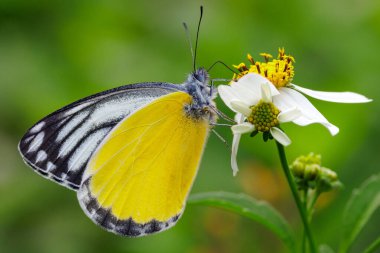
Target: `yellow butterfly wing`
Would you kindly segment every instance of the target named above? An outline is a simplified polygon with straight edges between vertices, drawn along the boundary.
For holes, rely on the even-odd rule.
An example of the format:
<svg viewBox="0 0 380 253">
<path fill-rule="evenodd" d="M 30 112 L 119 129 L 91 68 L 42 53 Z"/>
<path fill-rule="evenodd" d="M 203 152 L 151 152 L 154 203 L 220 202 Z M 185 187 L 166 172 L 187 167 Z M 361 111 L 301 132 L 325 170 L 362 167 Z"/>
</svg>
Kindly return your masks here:
<svg viewBox="0 0 380 253">
<path fill-rule="evenodd" d="M 120 122 L 105 139 L 91 158 L 85 172 L 84 179 L 77 195 L 82 208 L 89 217 L 97 224 L 114 233 L 130 236 L 140 236 L 164 230 L 174 225 L 182 213 L 190 190 L 197 172 L 209 130 L 209 120 L 199 119 L 187 114 L 184 107 L 192 103 L 192 97 L 186 92 L 175 92 L 157 99 Z"/>
</svg>

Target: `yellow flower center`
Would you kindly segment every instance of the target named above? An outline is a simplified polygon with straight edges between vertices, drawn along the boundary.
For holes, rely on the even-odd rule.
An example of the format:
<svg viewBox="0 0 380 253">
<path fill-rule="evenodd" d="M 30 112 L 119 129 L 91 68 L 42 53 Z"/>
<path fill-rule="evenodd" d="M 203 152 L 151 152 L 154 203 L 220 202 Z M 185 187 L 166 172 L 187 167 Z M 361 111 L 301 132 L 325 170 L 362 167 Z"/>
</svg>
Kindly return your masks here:
<svg viewBox="0 0 380 253">
<path fill-rule="evenodd" d="M 280 112 L 278 108 L 272 103 L 268 103 L 261 100 L 259 103 L 254 106 L 251 106 L 250 109 L 252 110 L 250 115 L 248 116 L 247 120 L 254 125 L 257 131 L 264 132 L 268 132 L 272 126 L 273 127 L 278 126 L 279 124 L 277 117 Z"/>
<path fill-rule="evenodd" d="M 249 67 L 244 64 L 246 63 L 241 63 L 238 65 L 233 65 L 239 72 L 239 74 L 235 74 L 233 78 L 235 81 L 245 75 L 249 73 L 256 73 L 261 75 L 265 77 L 278 88 L 286 86 L 291 82 L 294 76 L 294 68 L 293 64 L 295 61 L 293 57 L 285 54 L 285 50 L 280 47 L 279 52 L 277 59 L 273 59 L 272 55 L 265 53 L 259 54 L 264 58 L 265 62 L 255 61 L 252 56 L 248 53 L 247 57 L 250 62 L 251 63 Z"/>
</svg>

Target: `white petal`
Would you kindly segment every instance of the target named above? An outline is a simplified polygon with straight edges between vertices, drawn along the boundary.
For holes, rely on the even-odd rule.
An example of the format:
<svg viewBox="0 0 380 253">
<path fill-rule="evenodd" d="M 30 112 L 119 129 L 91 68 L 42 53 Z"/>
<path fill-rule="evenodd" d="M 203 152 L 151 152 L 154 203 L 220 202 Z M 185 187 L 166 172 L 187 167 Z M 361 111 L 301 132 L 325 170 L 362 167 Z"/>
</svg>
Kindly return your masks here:
<svg viewBox="0 0 380 253">
<path fill-rule="evenodd" d="M 288 122 L 292 121 L 296 119 L 302 115 L 302 113 L 297 107 L 293 107 L 293 108 L 288 109 L 285 111 L 280 112 L 280 113 L 277 117 L 280 123 Z"/>
<path fill-rule="evenodd" d="M 259 86 L 254 83 L 252 84 L 242 81 L 240 79 L 236 82 L 232 82 L 230 86 L 234 88 L 232 89 L 237 89 L 248 97 L 249 97 L 249 102 L 247 99 L 248 104 L 252 105 L 257 104 L 260 99 L 261 99 L 260 94 L 260 92 L 256 92 L 260 90 L 260 86 Z"/>
<path fill-rule="evenodd" d="M 261 96 L 263 101 L 267 103 L 273 102 L 272 101 L 272 96 L 270 86 L 271 85 L 267 82 L 268 83 L 263 83 L 261 86 Z"/>
<path fill-rule="evenodd" d="M 247 117 L 251 114 L 251 108 L 250 110 L 249 105 L 245 104 L 243 101 L 237 100 L 232 100 L 230 103 L 232 109 L 237 112 L 242 114 Z"/>
<path fill-rule="evenodd" d="M 218 88 L 218 92 L 221 98 L 226 105 L 232 110 L 236 112 L 231 106 L 231 101 L 233 100 L 237 100 L 244 101 L 246 104 L 247 102 L 247 98 L 240 95 L 240 93 L 235 90 L 229 85 L 219 85 Z"/>
<path fill-rule="evenodd" d="M 302 112 L 302 116 L 299 117 L 292 121 L 296 124 L 303 126 L 315 123 L 322 124 L 324 126 L 329 130 L 332 135 L 336 135 L 339 131 L 339 128 L 329 122 L 310 102 L 299 92 L 289 88 L 280 88 L 280 95 L 273 97 L 273 102 L 281 111 L 285 111 L 294 107 L 296 107 Z"/>
<path fill-rule="evenodd" d="M 270 130 L 270 132 L 274 138 L 275 139 L 284 146 L 287 146 L 291 144 L 291 140 L 289 138 L 283 131 L 276 127 L 272 127 Z"/>
<path fill-rule="evenodd" d="M 232 126 L 231 129 L 232 130 L 234 134 L 242 134 L 251 132 L 255 130 L 255 126 L 252 124 L 248 122 L 243 122 L 243 123 Z"/>
<path fill-rule="evenodd" d="M 240 114 L 241 113 L 237 113 L 234 117 L 235 122 L 238 124 L 243 123 L 245 119 L 244 115 Z"/>
<path fill-rule="evenodd" d="M 216 88 L 218 89 L 218 93 L 221 98 L 225 104 L 229 107 L 230 107 L 230 104 L 231 100 L 236 99 L 231 93 L 228 85 L 220 85 Z"/>
<path fill-rule="evenodd" d="M 296 125 L 304 126 L 316 123 L 320 124 L 327 128 L 331 135 L 334 136 L 338 134 L 339 132 L 339 128 L 329 122 L 325 122 L 318 120 L 312 120 L 304 116 L 302 116 L 298 118 L 294 120 L 293 119 L 293 123 L 298 124 Z"/>
<path fill-rule="evenodd" d="M 227 106 L 230 106 L 231 99 L 232 100 L 240 99 L 239 95 L 234 92 L 231 87 L 230 85 L 219 85 L 218 88 L 218 94 L 219 94 L 221 98 Z"/>
<path fill-rule="evenodd" d="M 280 94 L 276 87 L 266 78 L 256 73 L 248 73 L 239 79 L 238 82 L 241 83 L 250 89 L 252 89 L 256 94 L 260 94 L 261 90 L 261 85 L 264 83 L 269 83 L 270 85 L 271 93 L 273 96 L 278 95 Z"/>
<path fill-rule="evenodd" d="M 240 140 L 241 136 L 241 134 L 234 134 L 233 137 L 232 147 L 231 158 L 231 167 L 233 172 L 233 176 L 236 176 L 237 173 L 239 169 L 238 170 L 237 157 L 237 153 Z"/>
<path fill-rule="evenodd" d="M 255 103 L 251 102 L 255 99 L 251 97 L 245 91 L 240 89 L 234 85 L 234 83 L 230 84 L 232 85 L 219 85 L 218 88 L 218 92 L 220 96 L 226 105 L 231 108 L 230 104 L 231 100 L 240 100 L 246 103 L 247 104 L 253 105 Z"/>
<path fill-rule="evenodd" d="M 233 173 L 233 174 L 235 177 L 238 171 L 237 158 L 237 156 L 238 148 L 241 136 L 241 134 L 234 134 L 233 137 L 232 147 L 231 154 L 231 166 Z M 243 115 L 238 113 L 238 114 L 235 115 L 235 121 L 239 124 L 243 123 L 244 121 L 244 117 Z"/>
<path fill-rule="evenodd" d="M 371 102 L 372 100 L 360 94 L 352 92 L 331 92 L 317 91 L 305 88 L 292 84 L 295 88 L 297 90 L 307 95 L 317 99 L 331 102 L 344 103 L 362 103 Z"/>
</svg>

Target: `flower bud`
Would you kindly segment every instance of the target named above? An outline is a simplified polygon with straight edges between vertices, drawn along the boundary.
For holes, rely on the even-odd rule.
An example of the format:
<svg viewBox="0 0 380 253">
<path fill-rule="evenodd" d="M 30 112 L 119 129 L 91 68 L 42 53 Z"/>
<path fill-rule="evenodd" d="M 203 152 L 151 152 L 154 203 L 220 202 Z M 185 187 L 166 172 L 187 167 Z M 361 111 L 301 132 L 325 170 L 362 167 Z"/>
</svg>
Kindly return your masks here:
<svg viewBox="0 0 380 253">
<path fill-rule="evenodd" d="M 291 171 L 294 177 L 300 191 L 301 190 L 314 189 L 320 192 L 328 191 L 334 188 L 340 187 L 342 185 L 338 179 L 337 173 L 327 168 L 321 166 L 321 155 L 311 153 L 306 156 L 299 156 L 290 166 Z"/>
<path fill-rule="evenodd" d="M 342 187 L 342 184 L 338 179 L 337 173 L 327 168 L 322 167 L 321 170 L 321 174 L 320 172 L 319 178 L 317 182 L 317 187 L 320 192 L 324 192 L 329 191 L 333 189 Z"/>
<path fill-rule="evenodd" d="M 316 155 L 313 153 L 308 154 L 310 155 L 304 156 L 299 156 L 290 166 L 291 169 L 294 176 L 300 178 L 308 180 L 314 180 L 317 176 L 320 170 L 321 159 L 321 155 Z"/>
<path fill-rule="evenodd" d="M 292 165 L 291 164 L 290 168 L 292 172 L 295 177 L 303 178 L 305 167 L 305 165 L 303 163 L 296 160 L 297 161 L 294 161 Z"/>
<path fill-rule="evenodd" d="M 327 168 L 322 167 L 321 169 L 323 170 L 321 170 L 322 176 L 323 176 L 327 178 L 332 182 L 337 181 L 338 179 L 337 173 Z"/>
<path fill-rule="evenodd" d="M 307 180 L 311 181 L 316 179 L 320 173 L 321 171 L 320 165 L 316 164 L 310 164 L 305 166 L 304 177 L 305 180 Z"/>
</svg>

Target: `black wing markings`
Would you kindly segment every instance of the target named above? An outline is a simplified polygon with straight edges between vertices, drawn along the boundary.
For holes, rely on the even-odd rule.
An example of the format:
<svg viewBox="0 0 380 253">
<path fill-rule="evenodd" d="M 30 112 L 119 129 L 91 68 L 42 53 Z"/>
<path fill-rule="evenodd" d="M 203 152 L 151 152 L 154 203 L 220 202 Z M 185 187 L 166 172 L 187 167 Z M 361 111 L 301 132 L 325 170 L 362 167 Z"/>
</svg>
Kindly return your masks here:
<svg viewBox="0 0 380 253">
<path fill-rule="evenodd" d="M 19 143 L 19 149 L 25 162 L 40 174 L 61 184 L 71 189 L 77 190 L 80 186 L 85 167 L 95 149 L 116 124 L 131 113 L 150 101 L 163 95 L 176 91 L 183 91 L 183 86 L 166 83 L 142 83 L 123 86 L 95 94 L 79 100 L 60 109 L 48 115 L 31 127 Z M 97 118 L 91 121 L 91 116 L 95 114 L 106 106 L 113 102 L 125 111 L 112 111 L 116 117 L 107 119 L 103 122 Z M 95 135 L 99 136 L 93 145 L 93 147 L 86 153 L 88 157 L 82 158 L 82 162 L 80 167 L 74 168 L 75 162 L 80 156 L 73 158 L 83 144 L 87 142 L 93 141 Z M 64 136 L 60 136 L 61 141 L 57 142 L 59 135 L 66 126 L 81 114 L 86 114 L 83 118 L 73 123 Z M 66 143 L 80 128 L 83 128 L 83 134 L 76 136 L 77 138 L 71 143 Z M 62 146 L 72 147 L 64 152 L 67 152 L 62 155 Z M 134 103 L 140 103 L 138 106 L 134 107 Z M 30 147 L 34 143 L 37 147 Z M 39 136 L 42 140 L 35 139 Z M 148 88 L 149 93 L 145 93 Z M 73 159 L 70 165 L 70 159 Z M 81 151 L 87 147 L 83 147 Z"/>
</svg>

